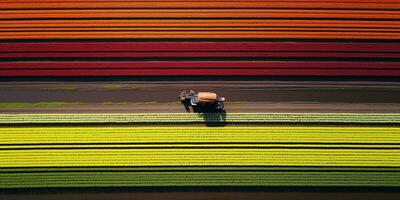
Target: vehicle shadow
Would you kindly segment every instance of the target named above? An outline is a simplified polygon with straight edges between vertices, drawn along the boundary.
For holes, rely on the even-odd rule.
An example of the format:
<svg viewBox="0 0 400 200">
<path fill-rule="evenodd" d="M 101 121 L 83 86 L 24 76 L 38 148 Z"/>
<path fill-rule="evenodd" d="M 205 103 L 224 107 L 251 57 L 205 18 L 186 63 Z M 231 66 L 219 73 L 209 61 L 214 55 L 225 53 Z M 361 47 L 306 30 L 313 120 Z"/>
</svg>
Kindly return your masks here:
<svg viewBox="0 0 400 200">
<path fill-rule="evenodd" d="M 221 112 L 217 110 L 216 110 L 214 106 L 204 106 L 200 104 L 196 106 L 190 106 L 190 100 L 191 99 L 186 99 L 183 101 L 181 101 L 186 111 L 186 112 L 190 113 L 192 111 L 200 116 L 198 117 L 202 117 L 206 126 L 213 127 L 217 127 L 224 126 L 227 124 L 226 119 L 227 112 L 224 110 Z"/>
<path fill-rule="evenodd" d="M 201 106 L 198 105 L 193 107 L 193 112 L 198 114 L 201 117 L 203 117 L 204 123 L 206 126 L 211 127 L 219 127 L 224 126 L 227 124 L 226 119 L 226 115 L 227 115 L 225 110 L 221 112 L 216 110 L 215 109 L 211 107 Z"/>
</svg>

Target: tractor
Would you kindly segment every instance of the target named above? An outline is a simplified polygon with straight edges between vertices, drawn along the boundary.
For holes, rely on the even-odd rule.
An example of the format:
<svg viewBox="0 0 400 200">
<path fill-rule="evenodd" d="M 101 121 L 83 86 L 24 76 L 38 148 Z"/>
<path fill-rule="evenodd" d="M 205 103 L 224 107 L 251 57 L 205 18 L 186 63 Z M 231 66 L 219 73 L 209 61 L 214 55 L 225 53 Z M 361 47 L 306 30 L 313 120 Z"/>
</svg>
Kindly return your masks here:
<svg viewBox="0 0 400 200">
<path fill-rule="evenodd" d="M 202 112 L 224 112 L 224 104 L 225 98 L 219 96 L 215 93 L 209 92 L 196 92 L 192 90 L 188 92 L 184 91 L 179 94 L 178 98 L 181 102 L 185 106 L 186 110 L 190 112 L 189 106 L 193 106 L 192 107 L 195 112 L 196 110 Z"/>
</svg>

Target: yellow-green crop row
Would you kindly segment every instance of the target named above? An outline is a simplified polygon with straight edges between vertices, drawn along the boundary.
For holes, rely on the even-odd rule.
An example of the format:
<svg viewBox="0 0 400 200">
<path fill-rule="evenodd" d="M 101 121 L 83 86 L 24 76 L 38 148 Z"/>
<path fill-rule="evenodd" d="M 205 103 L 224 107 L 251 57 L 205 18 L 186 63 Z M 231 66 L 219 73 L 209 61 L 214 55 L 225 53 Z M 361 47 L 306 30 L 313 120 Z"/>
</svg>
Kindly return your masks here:
<svg viewBox="0 0 400 200">
<path fill-rule="evenodd" d="M 400 127 L 366 127 L 300 126 L 214 127 L 132 127 L 122 126 L 102 127 L 0 127 L 0 188 L 77 187 L 111 187 L 184 186 L 315 186 L 400 187 Z"/>
<path fill-rule="evenodd" d="M 400 167 L 400 151 L 396 149 L 296 149 L 280 148 L 274 149 L 240 148 L 236 149 L 227 147 L 223 148 L 211 148 L 205 149 L 187 148 L 161 149 L 153 147 L 149 149 L 103 149 L 46 149 L 14 150 L 3 150 L 0 154 L 0 167 L 57 167 L 88 166 L 92 167 L 99 166 L 327 166 L 351 166 L 374 167 Z"/>
<path fill-rule="evenodd" d="M 271 127 L 219 127 L 215 128 L 205 127 L 63 127 L 29 128 L 20 127 L 12 128 L 0 128 L 0 167 L 39 167 L 68 166 L 250 166 L 377 166 L 400 167 L 400 128 L 396 127 L 294 127 L 275 126 Z"/>
<path fill-rule="evenodd" d="M 363 143 L 371 145 L 382 144 L 390 145 L 388 144 L 400 145 L 400 127 L 339 127 L 331 126 L 327 127 L 303 126 L 266 126 L 244 127 L 231 126 L 227 127 L 191 127 L 187 126 L 175 127 L 153 127 L 149 126 L 143 127 L 94 127 L 24 127 L 0 128 L 0 142 L 1 146 L 13 144 L 53 144 L 81 144 L 85 145 L 92 144 L 131 144 L 129 143 L 141 144 L 156 143 L 157 145 L 162 144 L 180 144 L 203 143 L 203 144 L 214 143 L 229 144 L 236 143 L 247 144 L 245 143 L 258 144 L 304 144 L 308 145 L 325 144 L 356 144 Z"/>
<path fill-rule="evenodd" d="M 79 114 L 0 114 L 0 124 L 19 124 L 23 123 L 27 124 L 44 123 L 130 123 L 204 123 L 202 122 L 217 123 L 223 122 L 230 123 L 273 123 L 277 122 L 286 123 L 387 123 L 391 124 L 400 123 L 400 114 L 396 113 L 234 113 L 220 114 L 210 113 L 206 114 L 190 113 L 145 113 L 141 114 L 115 113 L 107 113 L 97 114 L 93 113 L 89 114 L 88 113 L 84 114 Z"/>
</svg>

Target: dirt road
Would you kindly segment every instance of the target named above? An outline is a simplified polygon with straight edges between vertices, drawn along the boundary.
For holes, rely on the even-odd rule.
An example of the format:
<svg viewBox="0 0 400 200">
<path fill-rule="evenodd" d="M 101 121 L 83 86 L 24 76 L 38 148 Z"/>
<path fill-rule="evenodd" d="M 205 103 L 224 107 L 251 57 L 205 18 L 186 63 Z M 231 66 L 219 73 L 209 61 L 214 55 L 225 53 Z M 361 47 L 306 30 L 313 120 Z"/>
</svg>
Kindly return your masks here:
<svg viewBox="0 0 400 200">
<path fill-rule="evenodd" d="M 400 112 L 400 82 L 347 81 L 200 81 L 178 81 L 174 82 L 160 81 L 153 82 L 139 81 L 125 81 L 121 82 L 0 82 L 0 112 L 185 112 L 182 106 L 177 101 L 176 97 L 180 91 L 192 89 L 199 91 L 213 91 L 227 98 L 226 108 L 228 112 Z M 36 102 L 79 102 L 79 105 L 67 106 L 46 106 L 28 105 Z M 7 102 L 24 102 L 29 104 L 15 108 L 7 106 Z"/>
</svg>

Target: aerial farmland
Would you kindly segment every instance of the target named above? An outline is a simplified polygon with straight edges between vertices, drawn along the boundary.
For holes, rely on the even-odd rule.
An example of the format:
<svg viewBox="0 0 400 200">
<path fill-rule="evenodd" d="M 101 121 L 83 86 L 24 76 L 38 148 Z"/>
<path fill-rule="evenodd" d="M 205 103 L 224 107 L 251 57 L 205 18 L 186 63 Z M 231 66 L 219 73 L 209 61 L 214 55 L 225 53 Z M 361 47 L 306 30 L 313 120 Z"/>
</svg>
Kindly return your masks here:
<svg viewBox="0 0 400 200">
<path fill-rule="evenodd" d="M 400 189 L 400 1 L 394 0 L 281 0 L 225 0 L 221 1 L 169 0 L 140 1 L 132 0 L 32 0 L 16 1 L 0 0 L 0 199 L 154 199 L 320 199 L 329 196 L 333 199 L 381 198 L 398 199 Z"/>
</svg>

